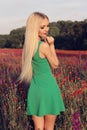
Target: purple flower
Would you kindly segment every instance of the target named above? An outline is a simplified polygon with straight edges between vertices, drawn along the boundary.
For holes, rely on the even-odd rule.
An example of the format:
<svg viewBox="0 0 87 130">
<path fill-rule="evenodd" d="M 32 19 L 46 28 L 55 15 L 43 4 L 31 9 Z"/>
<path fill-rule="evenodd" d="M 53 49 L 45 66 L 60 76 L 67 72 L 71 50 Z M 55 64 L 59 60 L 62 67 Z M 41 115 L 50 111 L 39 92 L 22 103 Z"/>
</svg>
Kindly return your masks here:
<svg viewBox="0 0 87 130">
<path fill-rule="evenodd" d="M 73 129 L 74 130 L 81 130 L 81 127 L 80 116 L 79 112 L 75 112 L 73 115 L 73 125 L 72 123 L 73 127 L 72 125 Z"/>
</svg>

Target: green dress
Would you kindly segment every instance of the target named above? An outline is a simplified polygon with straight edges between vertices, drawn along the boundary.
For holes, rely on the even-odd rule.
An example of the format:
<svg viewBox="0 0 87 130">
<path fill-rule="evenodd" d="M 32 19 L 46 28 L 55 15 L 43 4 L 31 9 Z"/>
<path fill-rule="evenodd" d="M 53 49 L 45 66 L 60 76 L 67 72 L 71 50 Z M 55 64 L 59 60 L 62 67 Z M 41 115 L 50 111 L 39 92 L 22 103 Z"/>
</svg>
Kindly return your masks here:
<svg viewBox="0 0 87 130">
<path fill-rule="evenodd" d="M 60 90 L 56 81 L 56 80 L 53 75 L 48 61 L 46 58 L 40 58 L 39 53 L 39 49 L 40 45 L 42 42 L 43 41 L 39 41 L 38 44 L 38 48 L 32 60 L 33 72 L 33 76 L 28 90 L 27 105 L 27 114 L 30 115 L 42 116 L 50 114 L 51 115 L 58 115 L 61 113 L 59 112 L 65 111 L 65 107 L 63 101 Z"/>
</svg>

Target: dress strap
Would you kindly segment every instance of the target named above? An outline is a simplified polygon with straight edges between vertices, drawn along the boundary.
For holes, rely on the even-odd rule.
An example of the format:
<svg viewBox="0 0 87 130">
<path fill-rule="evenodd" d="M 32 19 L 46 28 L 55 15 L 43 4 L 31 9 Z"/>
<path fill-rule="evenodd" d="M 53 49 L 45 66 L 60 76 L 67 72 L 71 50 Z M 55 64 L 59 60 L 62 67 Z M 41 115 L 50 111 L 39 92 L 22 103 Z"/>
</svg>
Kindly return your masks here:
<svg viewBox="0 0 87 130">
<path fill-rule="evenodd" d="M 39 41 L 38 44 L 37 50 L 33 57 L 33 60 L 34 58 L 39 56 L 39 48 L 42 41 Z"/>
</svg>

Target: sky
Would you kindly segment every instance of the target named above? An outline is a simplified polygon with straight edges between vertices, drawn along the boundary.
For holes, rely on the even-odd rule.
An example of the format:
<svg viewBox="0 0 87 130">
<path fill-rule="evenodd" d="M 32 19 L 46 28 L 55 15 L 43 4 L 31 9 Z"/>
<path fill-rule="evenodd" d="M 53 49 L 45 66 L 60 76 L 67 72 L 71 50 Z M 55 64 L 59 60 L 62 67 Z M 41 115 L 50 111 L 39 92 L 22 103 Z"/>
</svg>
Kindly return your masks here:
<svg viewBox="0 0 87 130">
<path fill-rule="evenodd" d="M 29 15 L 34 12 L 37 11 L 44 13 L 49 17 L 50 21 L 51 22 L 55 21 L 56 22 L 60 20 L 64 20 L 79 21 L 84 21 L 82 20 L 87 19 L 87 0 L 0 0 L 0 34 L 8 34 L 14 29 L 20 28 L 26 26 L 26 21 Z"/>
</svg>

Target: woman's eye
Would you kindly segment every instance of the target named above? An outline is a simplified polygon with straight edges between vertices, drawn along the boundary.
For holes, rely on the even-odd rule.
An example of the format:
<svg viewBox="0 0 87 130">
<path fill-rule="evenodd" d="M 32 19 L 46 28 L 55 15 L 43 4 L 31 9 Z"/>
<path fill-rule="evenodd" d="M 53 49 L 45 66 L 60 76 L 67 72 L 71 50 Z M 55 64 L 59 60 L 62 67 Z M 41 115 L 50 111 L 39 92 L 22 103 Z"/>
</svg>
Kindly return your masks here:
<svg viewBox="0 0 87 130">
<path fill-rule="evenodd" d="M 40 29 L 44 29 L 46 27 L 50 28 L 49 27 L 49 25 L 44 26 L 40 27 Z"/>
<path fill-rule="evenodd" d="M 44 27 L 39 28 L 42 29 L 44 29 Z"/>
<path fill-rule="evenodd" d="M 49 25 L 46 26 L 49 27 Z"/>
</svg>

